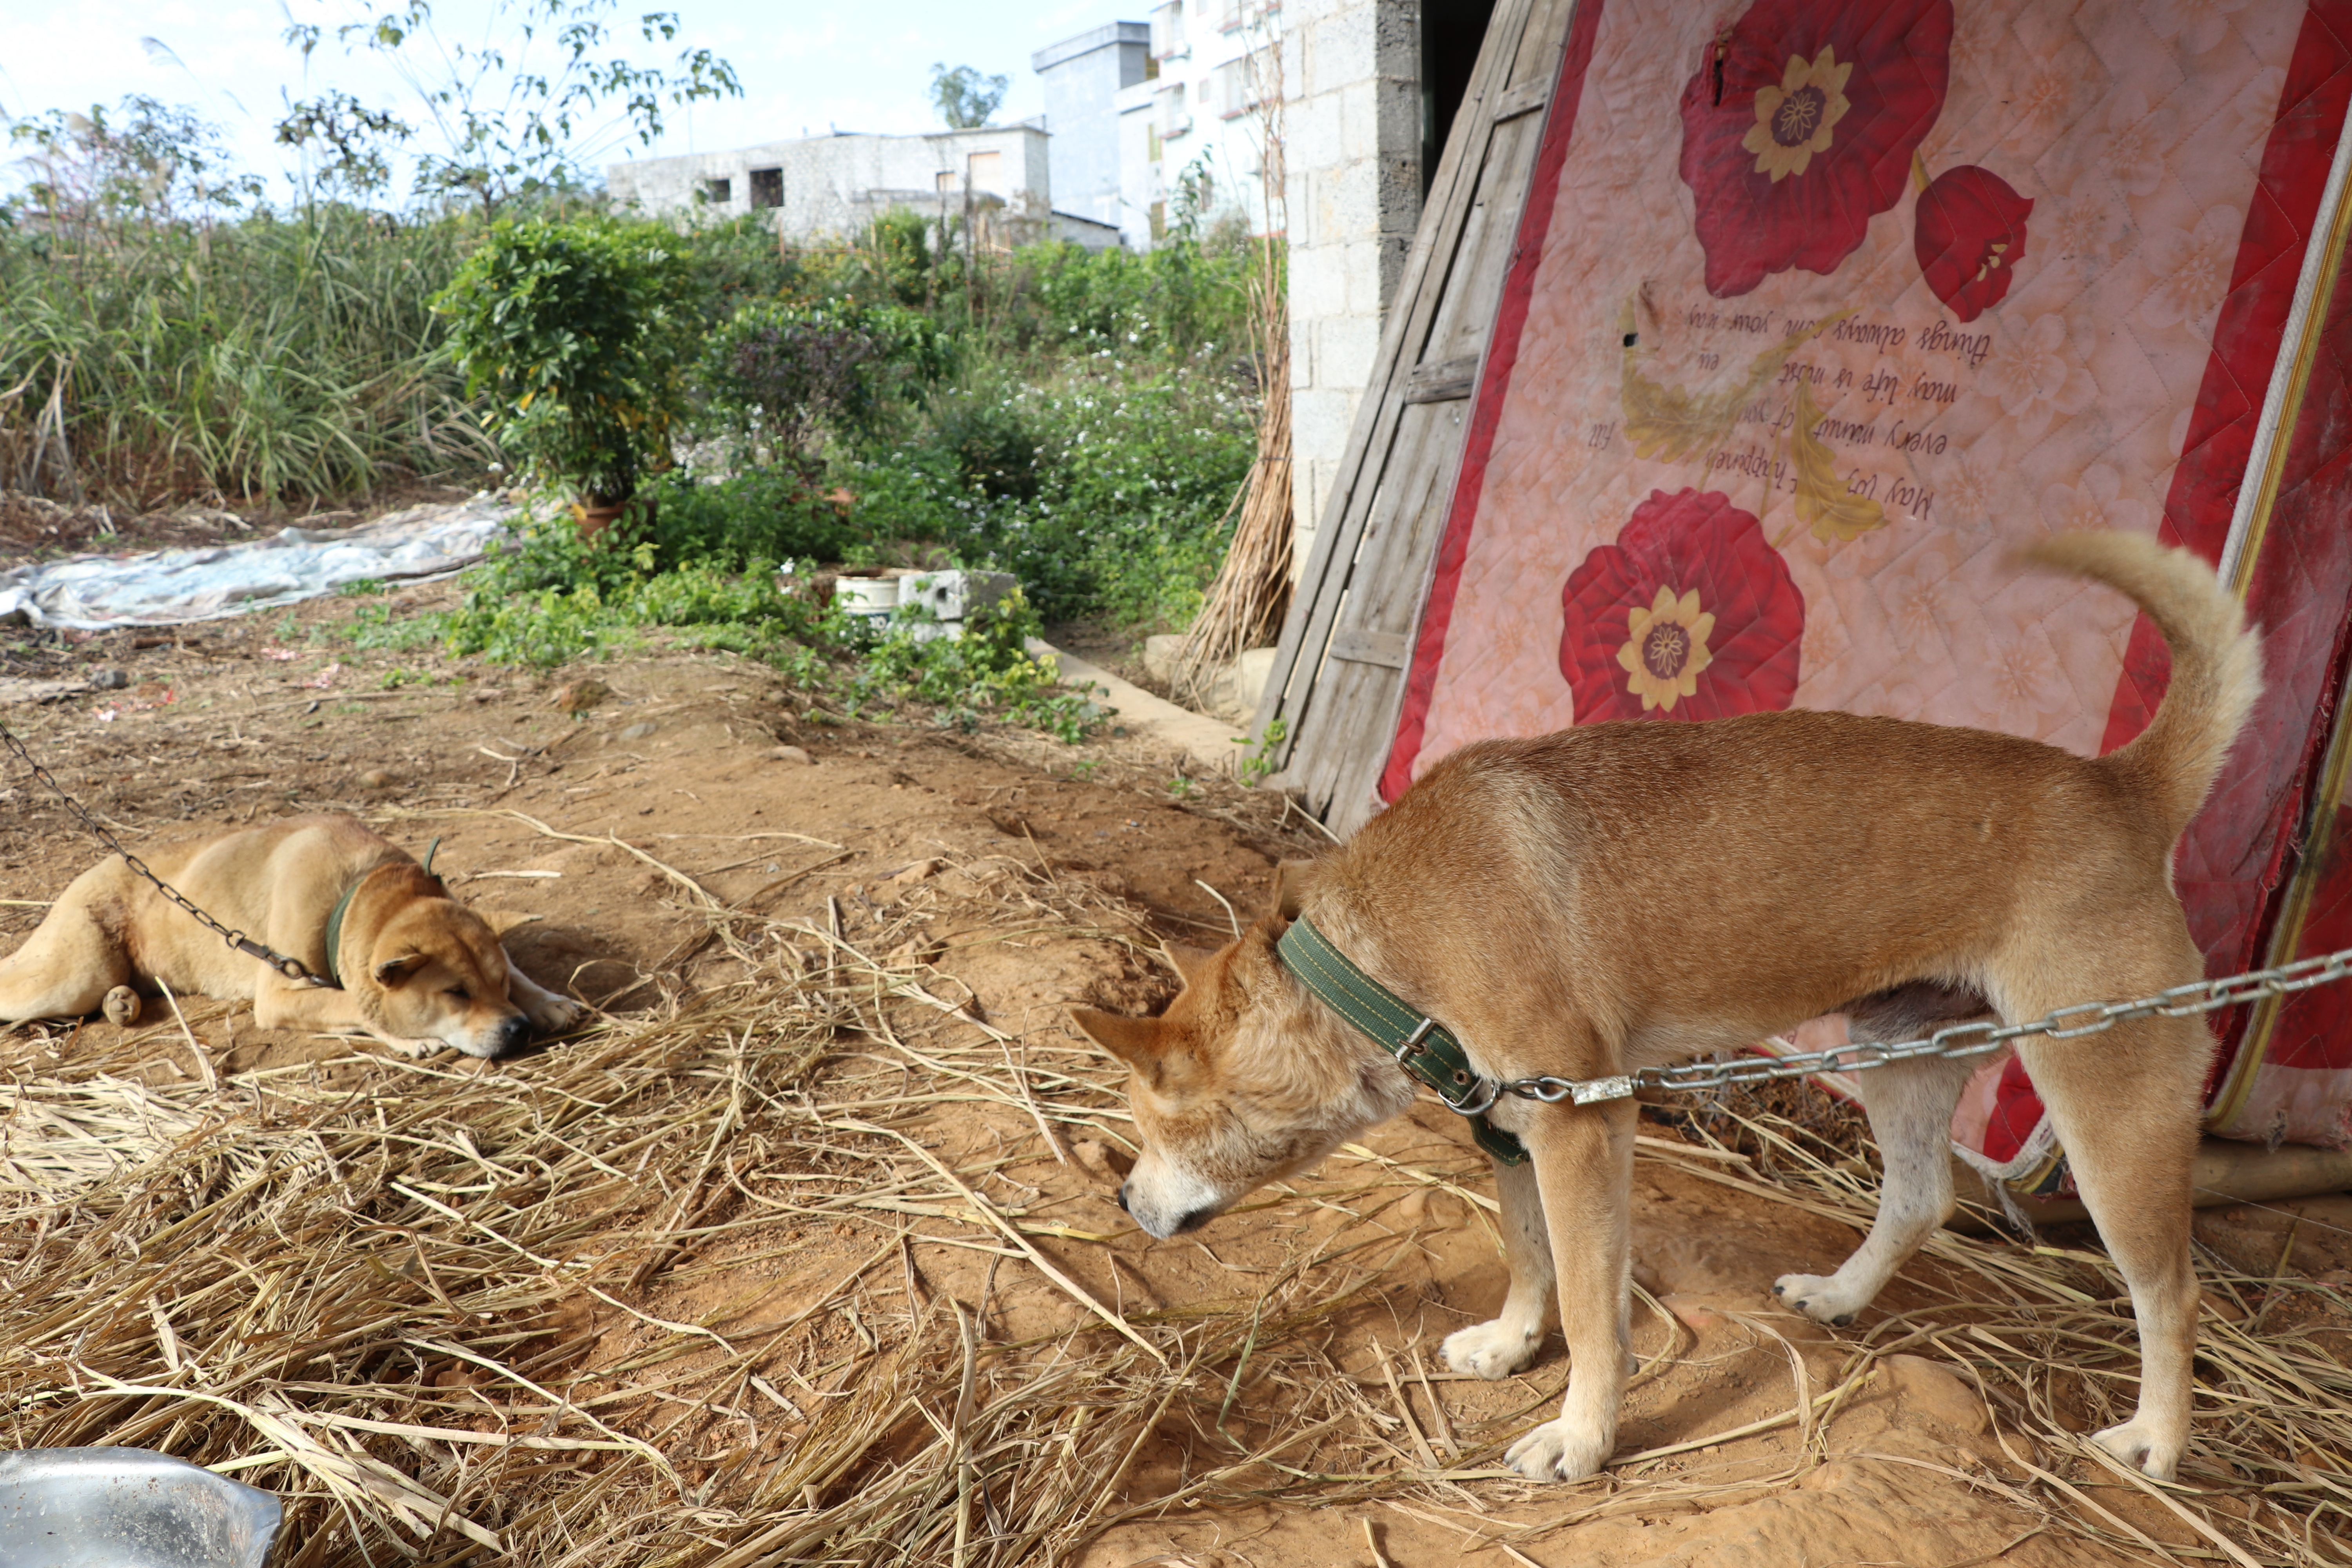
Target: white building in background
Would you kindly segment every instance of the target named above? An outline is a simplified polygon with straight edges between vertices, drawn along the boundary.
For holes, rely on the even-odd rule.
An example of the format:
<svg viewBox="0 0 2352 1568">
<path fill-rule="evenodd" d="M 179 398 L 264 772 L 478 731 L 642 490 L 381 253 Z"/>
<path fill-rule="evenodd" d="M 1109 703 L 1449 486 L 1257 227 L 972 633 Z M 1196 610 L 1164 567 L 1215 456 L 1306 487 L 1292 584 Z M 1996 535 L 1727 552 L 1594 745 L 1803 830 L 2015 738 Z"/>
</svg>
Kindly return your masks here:
<svg viewBox="0 0 2352 1568">
<path fill-rule="evenodd" d="M 1170 0 L 1150 12 L 1148 78 L 1122 88 L 1118 95 L 1118 148 L 1123 203 L 1122 235 L 1131 247 L 1147 248 L 1164 235 L 1183 177 L 1204 178 L 1203 222 L 1236 216 L 1254 232 L 1286 228 L 1281 191 L 1268 203 L 1264 184 L 1267 98 L 1279 95 L 1278 8 L 1261 0 Z"/>
<path fill-rule="evenodd" d="M 1150 52 L 1150 27 L 1139 22 L 1113 22 L 1034 53 L 1033 67 L 1041 79 L 1045 103 L 1043 124 L 1050 138 L 1049 157 L 1054 204 L 1060 212 L 1123 228 L 1123 184 L 1118 137 L 1119 91 L 1157 74 Z"/>
<path fill-rule="evenodd" d="M 771 142 L 722 152 L 620 163 L 605 167 L 607 193 L 615 203 L 657 216 L 695 211 L 725 217 L 771 210 L 779 237 L 803 242 L 852 235 L 878 216 L 898 209 L 961 219 L 970 208 L 985 244 L 1018 243 L 1054 236 L 1097 247 L 1118 243 L 1115 227 L 1054 211 L 1047 132 L 1034 123 L 910 135 L 837 134 Z"/>
</svg>

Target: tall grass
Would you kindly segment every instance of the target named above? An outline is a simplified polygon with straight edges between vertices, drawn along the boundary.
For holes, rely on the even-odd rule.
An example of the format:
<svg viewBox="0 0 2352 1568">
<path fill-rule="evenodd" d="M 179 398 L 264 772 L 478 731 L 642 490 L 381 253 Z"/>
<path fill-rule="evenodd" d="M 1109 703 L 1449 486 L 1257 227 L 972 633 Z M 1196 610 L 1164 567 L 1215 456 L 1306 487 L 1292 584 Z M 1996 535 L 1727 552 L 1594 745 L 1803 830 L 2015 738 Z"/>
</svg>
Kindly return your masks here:
<svg viewBox="0 0 2352 1568">
<path fill-rule="evenodd" d="M 156 222 L 0 232 L 0 487 L 142 507 L 189 496 L 244 501 L 363 493 L 400 480 L 477 474 L 496 456 L 463 397 L 462 381 L 440 353 L 442 328 L 427 302 L 448 280 L 475 237 L 465 222 L 404 223 L 345 206 L 323 205 L 289 216 L 263 212 L 231 222 Z"/>
</svg>

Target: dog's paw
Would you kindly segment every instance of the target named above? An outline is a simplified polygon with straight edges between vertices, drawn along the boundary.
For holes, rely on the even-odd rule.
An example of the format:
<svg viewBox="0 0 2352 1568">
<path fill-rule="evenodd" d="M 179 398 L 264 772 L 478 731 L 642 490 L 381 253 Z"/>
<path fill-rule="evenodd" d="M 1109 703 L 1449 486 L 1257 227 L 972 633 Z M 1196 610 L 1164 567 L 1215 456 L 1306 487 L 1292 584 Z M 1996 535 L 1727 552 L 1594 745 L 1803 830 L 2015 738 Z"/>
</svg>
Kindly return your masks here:
<svg viewBox="0 0 2352 1568">
<path fill-rule="evenodd" d="M 378 1039 L 400 1055 L 410 1059 L 423 1059 L 449 1047 L 442 1040 L 432 1038 L 415 1038 L 377 1036 Z"/>
<path fill-rule="evenodd" d="M 2177 1439 L 2168 1440 L 2158 1433 L 2153 1424 L 2141 1418 L 2098 1431 L 2090 1439 L 2117 1459 L 2158 1480 L 2171 1481 L 2175 1477 L 2183 1444 Z"/>
<path fill-rule="evenodd" d="M 1450 1370 L 1492 1381 L 1507 1377 L 1533 1361 L 1541 1335 L 1520 1331 L 1497 1320 L 1458 1331 L 1443 1342 L 1442 1353 Z"/>
<path fill-rule="evenodd" d="M 102 1013 L 107 1019 L 119 1026 L 128 1027 L 136 1024 L 143 1010 L 143 1001 L 135 990 L 126 985 L 118 985 L 107 992 L 102 1001 Z"/>
<path fill-rule="evenodd" d="M 586 1016 L 586 1008 L 571 999 L 552 993 L 544 993 L 540 996 L 524 999 L 521 1004 L 527 1016 L 535 1028 L 544 1033 L 560 1034 L 576 1027 Z"/>
<path fill-rule="evenodd" d="M 1870 1303 L 1868 1299 L 1840 1285 L 1834 1278 L 1791 1274 L 1780 1277 L 1773 1288 L 1774 1295 L 1817 1322 L 1842 1327 L 1850 1324 L 1860 1310 Z"/>
<path fill-rule="evenodd" d="M 1527 1479 L 1534 1481 L 1581 1480 L 1598 1473 L 1613 1448 L 1613 1436 L 1583 1431 L 1564 1417 L 1540 1425 L 1514 1443 L 1504 1457 L 1507 1465 Z"/>
</svg>

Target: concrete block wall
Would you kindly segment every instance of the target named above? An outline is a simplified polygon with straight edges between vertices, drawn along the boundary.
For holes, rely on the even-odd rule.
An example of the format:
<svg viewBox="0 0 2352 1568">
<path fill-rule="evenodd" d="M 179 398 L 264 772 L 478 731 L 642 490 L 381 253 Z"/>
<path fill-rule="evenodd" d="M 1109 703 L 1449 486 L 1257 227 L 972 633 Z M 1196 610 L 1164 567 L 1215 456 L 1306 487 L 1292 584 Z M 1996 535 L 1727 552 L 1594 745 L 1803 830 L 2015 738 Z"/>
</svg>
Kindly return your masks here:
<svg viewBox="0 0 2352 1568">
<path fill-rule="evenodd" d="M 1420 0 L 1285 0 L 1283 28 L 1294 435 L 1295 570 L 1303 567 L 1336 484 L 1339 461 L 1371 373 L 1378 343 L 1421 213 Z"/>
</svg>

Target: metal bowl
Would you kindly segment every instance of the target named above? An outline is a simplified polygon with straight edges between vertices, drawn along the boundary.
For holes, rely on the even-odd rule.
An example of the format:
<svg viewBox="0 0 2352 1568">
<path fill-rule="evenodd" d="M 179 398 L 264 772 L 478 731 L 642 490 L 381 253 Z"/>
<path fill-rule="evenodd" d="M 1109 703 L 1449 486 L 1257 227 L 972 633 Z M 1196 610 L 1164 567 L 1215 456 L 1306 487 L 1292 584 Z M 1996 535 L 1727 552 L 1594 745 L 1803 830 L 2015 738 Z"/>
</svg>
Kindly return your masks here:
<svg viewBox="0 0 2352 1568">
<path fill-rule="evenodd" d="M 0 1568 L 261 1568 L 280 1522 L 282 1508 L 275 1496 L 161 1453 L 129 1447 L 85 1447 L 0 1452 Z"/>
</svg>

